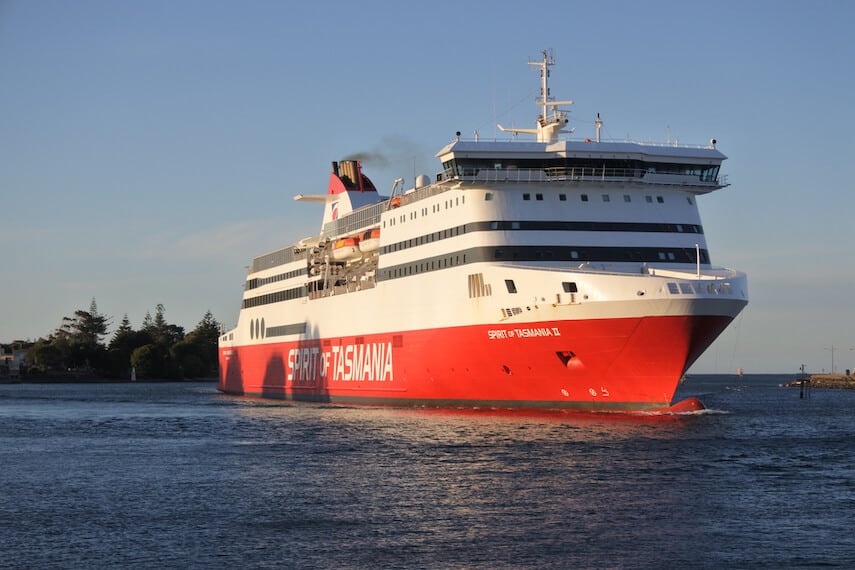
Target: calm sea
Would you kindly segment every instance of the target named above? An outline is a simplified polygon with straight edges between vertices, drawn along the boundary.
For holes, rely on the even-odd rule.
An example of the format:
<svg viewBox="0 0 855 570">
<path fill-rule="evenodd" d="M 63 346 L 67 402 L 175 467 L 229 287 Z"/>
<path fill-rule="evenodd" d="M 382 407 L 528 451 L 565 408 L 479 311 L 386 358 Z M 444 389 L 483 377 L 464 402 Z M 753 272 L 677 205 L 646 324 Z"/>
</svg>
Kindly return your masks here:
<svg viewBox="0 0 855 570">
<path fill-rule="evenodd" d="M 786 376 L 697 377 L 681 386 L 680 396 L 699 395 L 710 410 L 692 415 L 655 417 L 568 413 L 548 414 L 365 408 L 276 403 L 220 395 L 207 383 L 0 386 L 0 567 L 19 568 L 545 568 L 855 568 L 855 391 L 813 390 L 810 398 L 800 398 L 799 390 L 780 388 Z"/>
</svg>

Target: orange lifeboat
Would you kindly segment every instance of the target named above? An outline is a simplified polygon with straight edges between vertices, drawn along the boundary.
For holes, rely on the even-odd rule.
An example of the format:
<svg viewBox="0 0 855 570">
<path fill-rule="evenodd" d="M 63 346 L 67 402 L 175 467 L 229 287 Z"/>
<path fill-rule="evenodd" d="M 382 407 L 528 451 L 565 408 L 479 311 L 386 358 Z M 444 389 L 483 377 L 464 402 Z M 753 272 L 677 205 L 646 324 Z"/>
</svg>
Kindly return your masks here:
<svg viewBox="0 0 855 570">
<path fill-rule="evenodd" d="M 379 249 L 380 228 L 374 228 L 364 232 L 359 242 L 359 248 L 361 252 L 366 253 L 375 251 Z"/>
<path fill-rule="evenodd" d="M 335 241 L 331 254 L 331 258 L 336 261 L 352 261 L 361 258 L 361 253 L 359 247 L 359 237 L 347 237 Z"/>
</svg>

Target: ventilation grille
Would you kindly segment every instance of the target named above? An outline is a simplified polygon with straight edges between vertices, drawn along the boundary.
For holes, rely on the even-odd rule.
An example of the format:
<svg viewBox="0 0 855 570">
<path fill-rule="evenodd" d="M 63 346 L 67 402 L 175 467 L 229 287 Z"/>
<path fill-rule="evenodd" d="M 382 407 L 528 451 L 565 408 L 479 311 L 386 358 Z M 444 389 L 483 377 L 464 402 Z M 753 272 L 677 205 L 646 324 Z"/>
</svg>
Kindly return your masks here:
<svg viewBox="0 0 855 570">
<path fill-rule="evenodd" d="M 488 296 L 492 296 L 491 285 L 484 282 L 483 274 L 480 273 L 476 274 L 472 274 L 468 275 L 469 298 L 474 298 Z"/>
<path fill-rule="evenodd" d="M 512 308 L 503 308 L 502 313 L 504 318 L 509 318 L 513 316 L 518 315 L 522 313 L 522 309 L 519 307 Z"/>
</svg>

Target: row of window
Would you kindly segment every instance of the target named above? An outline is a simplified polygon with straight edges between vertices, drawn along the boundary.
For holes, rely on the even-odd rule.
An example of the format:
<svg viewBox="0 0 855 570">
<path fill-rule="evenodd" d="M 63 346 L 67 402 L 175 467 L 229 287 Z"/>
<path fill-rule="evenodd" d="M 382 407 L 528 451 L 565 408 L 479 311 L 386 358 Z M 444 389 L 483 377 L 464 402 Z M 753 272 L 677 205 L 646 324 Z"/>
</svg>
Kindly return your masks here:
<svg viewBox="0 0 855 570">
<path fill-rule="evenodd" d="M 381 253 L 391 253 L 468 233 L 482 231 L 501 231 L 514 230 L 537 231 L 590 231 L 623 232 L 678 233 L 684 233 L 703 234 L 702 226 L 695 224 L 654 223 L 638 222 L 543 221 L 485 221 L 465 224 L 411 238 L 382 247 Z"/>
<path fill-rule="evenodd" d="M 438 213 L 445 210 L 465 204 L 465 196 L 457 196 L 456 198 L 445 200 L 443 204 L 436 203 L 431 206 L 431 213 Z M 382 223 L 384 228 L 385 228 L 387 224 L 391 227 L 396 225 L 398 223 L 404 223 L 408 220 L 417 220 L 419 213 L 414 210 L 407 214 L 402 214 L 390 218 Z M 428 207 L 424 207 L 419 211 L 423 217 L 428 215 Z"/>
<path fill-rule="evenodd" d="M 601 196 L 602 201 L 607 203 L 612 201 L 609 193 L 603 193 Z M 582 193 L 580 196 L 580 201 L 586 203 L 590 200 L 588 193 Z M 623 201 L 626 203 L 632 203 L 632 196 L 629 194 L 623 194 Z M 534 193 L 534 199 L 537 201 L 543 201 L 545 196 L 541 193 Z M 663 195 L 657 195 L 655 198 L 655 203 L 663 204 L 665 201 Z M 532 198 L 532 193 L 523 193 L 522 197 L 524 201 L 530 201 Z M 645 203 L 653 203 L 654 201 L 654 196 L 650 195 L 645 195 Z M 563 193 L 559 193 L 558 196 L 559 201 L 567 201 L 567 195 Z M 686 196 L 687 200 L 690 205 L 694 204 L 693 200 L 691 196 Z"/>
<path fill-rule="evenodd" d="M 249 324 L 250 334 L 250 339 L 260 338 L 258 339 L 264 338 L 266 329 L 265 326 L 264 318 L 259 319 L 255 319 L 251 320 Z"/>
<path fill-rule="evenodd" d="M 389 226 L 395 226 L 398 222 L 403 223 L 409 220 L 417 220 L 419 212 L 413 211 L 408 214 L 402 214 L 382 222 L 385 229 L 387 221 Z M 465 196 L 461 196 L 451 200 L 444 200 L 444 209 L 448 209 L 465 203 Z M 438 213 L 443 209 L 438 203 L 431 206 L 431 213 Z M 601 196 L 602 201 L 606 203 L 611 202 L 611 195 L 604 192 Z M 590 201 L 590 197 L 586 192 L 580 195 L 580 201 L 586 203 Z M 535 201 L 544 201 L 544 193 L 533 193 Z M 532 193 L 527 192 L 522 194 L 523 201 L 531 201 L 532 197 Z M 632 196 L 629 194 L 623 194 L 623 201 L 626 203 L 632 203 Z M 644 199 L 646 203 L 654 203 L 654 195 L 645 195 Z M 661 194 L 655 197 L 655 202 L 659 204 L 664 204 L 665 200 Z M 567 193 L 559 193 L 558 196 L 559 201 L 567 202 Z M 423 207 L 420 212 L 422 216 L 428 216 L 428 207 Z M 485 200 L 489 201 L 493 199 L 493 194 L 489 192 L 485 194 Z M 686 196 L 687 202 L 691 205 L 695 204 L 691 196 Z"/>
<path fill-rule="evenodd" d="M 625 247 L 579 246 L 503 246 L 501 247 L 477 247 L 437 256 L 378 270 L 377 277 L 379 281 L 409 276 L 469 263 L 497 261 L 531 262 L 571 262 L 575 263 L 598 262 L 662 262 L 695 264 L 699 261 L 705 264 L 709 264 L 709 255 L 707 250 L 703 249 L 698 252 L 693 248 Z"/>
<path fill-rule="evenodd" d="M 709 294 L 732 294 L 732 285 L 727 282 L 708 282 L 705 287 L 699 283 L 695 284 L 691 282 L 682 282 L 678 283 L 670 282 L 666 284 L 670 294 L 691 294 L 702 293 L 705 291 Z"/>
<path fill-rule="evenodd" d="M 263 278 L 255 278 L 247 280 L 245 287 L 246 290 L 250 290 L 270 284 L 300 276 L 306 274 L 307 270 L 304 268 L 299 269 Z"/>
<path fill-rule="evenodd" d="M 564 157 L 551 157 L 549 158 L 507 158 L 501 161 L 489 158 L 456 158 L 443 162 L 443 168 L 447 177 L 460 176 L 476 176 L 480 170 L 541 170 L 553 176 L 592 176 L 600 173 L 604 176 L 630 177 L 643 178 L 645 174 L 667 174 L 698 177 L 699 181 L 712 182 L 717 181 L 720 169 L 720 165 L 649 162 L 635 159 Z"/>
<path fill-rule="evenodd" d="M 578 290 L 576 282 L 568 282 L 564 281 L 566 282 L 562 282 L 562 288 L 564 293 L 577 293 Z M 518 292 L 514 280 L 510 279 L 505 279 L 505 283 L 507 291 L 511 294 L 515 294 Z"/>
<path fill-rule="evenodd" d="M 305 297 L 307 294 L 307 289 L 305 285 L 299 287 L 270 293 L 244 299 L 243 304 L 243 308 L 247 308 Z"/>
<path fill-rule="evenodd" d="M 565 231 L 679 233 L 703 234 L 703 227 L 697 224 L 652 223 L 638 222 L 536 221 L 487 221 L 464 224 L 401 241 L 381 248 L 382 254 L 395 252 L 472 232 L 487 231 Z M 269 284 L 293 278 L 306 274 L 306 269 L 302 268 L 264 278 L 253 278 L 246 282 L 245 289 L 250 290 Z M 664 251 L 654 259 L 648 259 L 648 261 L 673 261 L 677 259 L 675 254 Z M 424 270 L 429 270 L 456 265 L 461 262 L 450 261 L 440 266 L 429 267 Z M 571 257 L 575 260 L 580 257 Z M 411 270 L 407 275 L 413 274 Z"/>
<path fill-rule="evenodd" d="M 266 329 L 266 336 L 282 336 L 298 334 L 305 334 L 307 329 L 306 322 L 292 324 L 273 326 Z"/>
<path fill-rule="evenodd" d="M 297 259 L 301 259 L 306 257 L 306 248 L 296 249 L 293 245 L 273 252 L 254 258 L 251 269 L 253 273 L 266 269 L 291 262 Z"/>
<path fill-rule="evenodd" d="M 469 263 L 503 260 L 519 262 L 530 261 L 570 261 L 575 263 L 596 262 L 634 262 L 709 263 L 708 250 L 697 251 L 693 248 L 617 247 L 582 246 L 506 246 L 473 248 L 378 270 L 377 281 L 396 279 Z M 243 299 L 243 308 L 247 308 L 305 297 L 310 289 L 317 292 L 322 286 L 322 282 L 313 282 L 304 286 Z M 491 294 L 490 285 L 470 275 L 470 296 L 483 296 Z M 563 283 L 565 293 L 576 293 L 576 285 L 572 282 Z M 506 284 L 510 293 L 512 285 Z"/>
</svg>

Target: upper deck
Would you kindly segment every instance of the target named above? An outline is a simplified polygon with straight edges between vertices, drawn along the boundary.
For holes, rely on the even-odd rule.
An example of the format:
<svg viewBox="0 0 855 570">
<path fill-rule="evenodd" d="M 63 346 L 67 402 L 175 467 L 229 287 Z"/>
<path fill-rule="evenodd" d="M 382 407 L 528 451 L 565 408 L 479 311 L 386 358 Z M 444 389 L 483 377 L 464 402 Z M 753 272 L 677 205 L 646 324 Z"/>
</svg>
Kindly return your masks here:
<svg viewBox="0 0 855 570">
<path fill-rule="evenodd" d="M 716 149 L 713 142 L 708 146 L 689 146 L 645 144 L 630 141 L 608 142 L 561 140 L 549 143 L 533 142 L 466 140 L 457 139 L 444 147 L 436 156 L 442 161 L 443 171 L 439 178 L 484 181 L 545 182 L 549 181 L 590 180 L 663 184 L 678 184 L 697 194 L 704 193 L 729 185 L 725 177 L 720 176 L 720 165 L 727 157 Z"/>
</svg>

